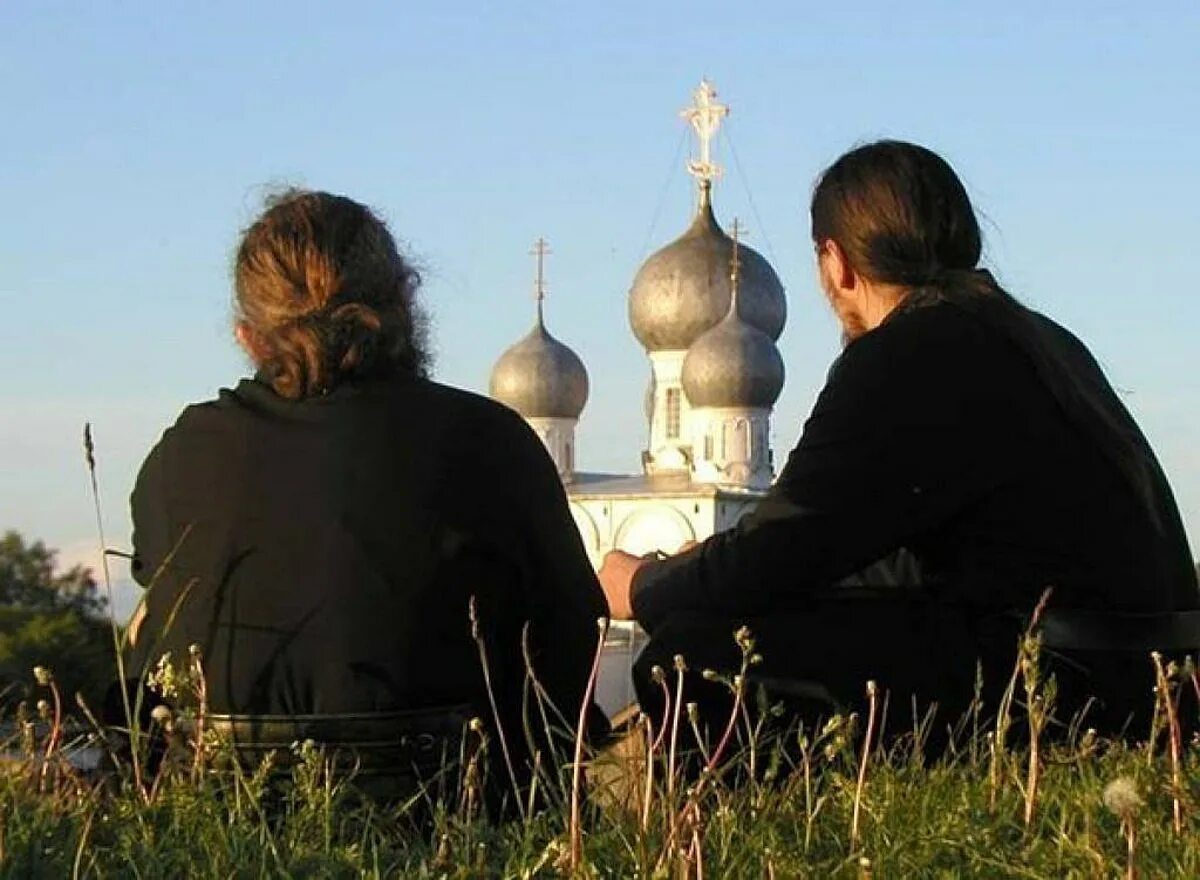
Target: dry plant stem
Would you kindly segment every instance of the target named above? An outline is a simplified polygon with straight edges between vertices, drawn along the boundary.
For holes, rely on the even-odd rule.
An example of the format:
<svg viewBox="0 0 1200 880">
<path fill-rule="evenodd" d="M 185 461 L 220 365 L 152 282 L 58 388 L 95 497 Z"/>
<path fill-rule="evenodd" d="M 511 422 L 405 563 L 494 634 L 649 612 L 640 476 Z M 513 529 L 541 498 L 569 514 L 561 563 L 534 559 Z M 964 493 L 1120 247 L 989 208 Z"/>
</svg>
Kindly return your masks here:
<svg viewBox="0 0 1200 880">
<path fill-rule="evenodd" d="M 1018 644 L 1018 653 L 1012 674 L 1000 701 L 997 714 L 995 736 L 992 742 L 991 764 L 989 776 L 989 809 L 994 812 L 996 808 L 1000 783 L 1001 765 L 1005 756 L 1006 735 L 1011 721 L 1011 709 L 1022 667 L 1022 650 L 1026 640 L 1031 637 L 1039 623 L 1053 591 L 1053 587 L 1047 587 L 1041 595 L 1032 615 L 1029 623 Z"/>
<path fill-rule="evenodd" d="M 1169 733 L 1169 752 L 1171 764 L 1172 792 L 1172 819 L 1173 829 L 1176 834 L 1183 834 L 1183 814 L 1180 794 L 1182 790 L 1181 766 L 1182 732 L 1173 695 L 1173 689 L 1168 675 L 1164 667 L 1161 654 L 1156 651 L 1151 654 L 1156 676 L 1156 700 L 1161 702 L 1167 721 Z"/>
<path fill-rule="evenodd" d="M 197 700 L 197 713 L 193 747 L 194 751 L 192 771 L 193 779 L 198 780 L 202 772 L 205 753 L 204 737 L 207 711 L 208 707 L 207 698 L 207 686 L 201 653 L 197 650 L 191 653 L 191 660 Z"/>
<path fill-rule="evenodd" d="M 673 801 L 676 778 L 676 766 L 678 739 L 682 701 L 682 696 L 686 666 L 684 659 L 681 655 L 675 655 L 674 662 L 677 675 L 676 682 L 676 691 L 671 715 L 670 740 L 668 759 L 667 799 L 669 803 Z"/>
<path fill-rule="evenodd" d="M 129 730 L 134 778 L 140 791 L 143 787 L 141 778 L 135 708 L 131 705 L 127 688 L 123 654 L 122 636 L 114 615 L 114 596 L 107 554 L 101 502 L 96 471 L 95 451 L 90 422 L 84 424 L 83 440 L 86 466 L 88 470 L 101 554 L 101 567 L 108 605 L 115 660 L 123 707 Z"/>
<path fill-rule="evenodd" d="M 76 880 L 81 876 L 82 862 L 83 857 L 95 817 L 95 811 L 91 810 L 88 814 L 81 832 L 79 842 L 76 847 L 71 876 L 72 880 Z"/>
<path fill-rule="evenodd" d="M 40 790 L 45 789 L 51 761 L 55 758 L 62 731 L 62 713 L 61 696 L 55 679 L 50 679 L 47 685 L 51 692 L 53 703 L 53 712 L 50 732 L 45 746 L 40 775 Z"/>
<path fill-rule="evenodd" d="M 645 783 L 642 803 L 641 818 L 641 828 L 644 836 L 648 828 L 653 799 L 654 761 L 655 741 L 652 720 L 647 716 L 642 716 L 641 720 L 646 741 L 645 768 Z"/>
<path fill-rule="evenodd" d="M 652 753 L 659 751 L 662 747 L 669 727 L 669 720 L 672 714 L 673 702 L 670 690 L 665 681 L 665 677 L 661 677 L 658 682 L 663 694 L 663 714 L 657 736 L 652 745 L 651 750 Z"/>
<path fill-rule="evenodd" d="M 515 801 L 523 820 L 525 815 L 521 794 L 492 684 L 485 642 L 480 629 L 476 597 L 472 595 L 469 600 L 468 611 L 472 637 L 477 646 L 486 690 L 502 753 Z"/>
<path fill-rule="evenodd" d="M 1127 859 L 1125 876 L 1127 880 L 1136 880 L 1137 875 L 1135 862 L 1136 848 L 1136 827 L 1132 816 L 1124 818 L 1122 822 L 1127 844 Z"/>
<path fill-rule="evenodd" d="M 552 724 L 546 710 L 547 704 L 553 710 L 563 730 L 569 730 L 571 725 L 559 708 L 552 700 L 537 676 L 533 662 L 529 638 L 530 628 L 528 622 L 522 627 L 522 654 L 527 676 L 533 686 L 543 726 L 551 751 L 552 763 L 556 766 L 561 762 L 553 745 Z"/>
<path fill-rule="evenodd" d="M 1030 740 L 1028 765 L 1025 797 L 1024 822 L 1026 829 L 1030 828 L 1036 811 L 1037 795 L 1040 778 L 1040 768 L 1041 764 L 1040 745 L 1041 721 L 1032 721 L 1032 714 L 1041 710 L 1031 707 Z"/>
<path fill-rule="evenodd" d="M 582 772 L 584 736 L 587 725 L 587 719 L 594 695 L 604 645 L 606 640 L 609 624 L 608 618 L 599 618 L 598 623 L 599 636 L 592 664 L 579 712 L 573 759 L 573 769 L 570 808 L 570 865 L 572 872 L 577 872 L 582 862 L 582 836 L 581 813 Z"/>
<path fill-rule="evenodd" d="M 878 687 L 874 681 L 868 681 L 866 688 L 869 706 L 868 720 L 857 777 L 850 835 L 850 848 L 852 853 L 858 845 L 862 797 L 866 781 L 868 762 L 874 736 L 878 705 Z"/>
</svg>

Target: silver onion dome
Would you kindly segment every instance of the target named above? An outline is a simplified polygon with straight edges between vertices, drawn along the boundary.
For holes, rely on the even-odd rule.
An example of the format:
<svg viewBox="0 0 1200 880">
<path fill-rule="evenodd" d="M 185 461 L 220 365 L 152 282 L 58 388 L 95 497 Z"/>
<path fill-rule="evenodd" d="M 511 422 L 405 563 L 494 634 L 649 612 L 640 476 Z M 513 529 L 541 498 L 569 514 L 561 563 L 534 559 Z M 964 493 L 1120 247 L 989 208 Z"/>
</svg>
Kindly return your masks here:
<svg viewBox="0 0 1200 880">
<path fill-rule="evenodd" d="M 741 289 L 739 284 L 725 316 L 716 326 L 701 336 L 688 351 L 682 367 L 682 386 L 692 407 L 772 408 L 783 388 L 785 373 L 783 361 L 771 337 L 741 317 Z"/>
<path fill-rule="evenodd" d="M 702 182 L 699 209 L 691 225 L 683 235 L 649 257 L 637 272 L 629 296 L 629 318 L 634 334 L 648 351 L 686 350 L 704 333 L 719 323 L 730 307 L 730 280 L 728 271 L 734 243 L 716 221 L 711 204 L 709 182 Z M 760 254 L 744 246 L 739 246 L 742 264 L 740 313 L 744 322 L 766 334 L 772 340 L 778 339 L 785 324 L 787 307 L 783 287 L 773 268 Z"/>
<path fill-rule="evenodd" d="M 539 303 L 538 319 L 530 332 L 502 354 L 491 371 L 489 394 L 527 418 L 578 418 L 585 406 L 589 391 L 589 380 L 585 367 L 575 352 L 552 336 L 545 328 Z"/>
</svg>

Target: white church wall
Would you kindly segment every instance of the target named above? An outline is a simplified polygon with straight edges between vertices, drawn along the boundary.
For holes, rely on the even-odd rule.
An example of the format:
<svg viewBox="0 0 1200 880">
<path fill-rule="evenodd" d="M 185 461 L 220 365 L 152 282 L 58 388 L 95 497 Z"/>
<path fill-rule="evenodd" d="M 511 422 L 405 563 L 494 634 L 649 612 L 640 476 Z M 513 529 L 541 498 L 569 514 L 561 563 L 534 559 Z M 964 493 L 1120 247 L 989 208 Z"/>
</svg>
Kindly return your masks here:
<svg viewBox="0 0 1200 880">
<path fill-rule="evenodd" d="M 648 473 L 689 470 L 688 458 L 684 451 L 690 446 L 689 416 L 690 409 L 681 381 L 682 367 L 687 351 L 657 351 L 649 354 L 653 377 L 653 389 L 649 446 L 646 467 Z"/>
</svg>

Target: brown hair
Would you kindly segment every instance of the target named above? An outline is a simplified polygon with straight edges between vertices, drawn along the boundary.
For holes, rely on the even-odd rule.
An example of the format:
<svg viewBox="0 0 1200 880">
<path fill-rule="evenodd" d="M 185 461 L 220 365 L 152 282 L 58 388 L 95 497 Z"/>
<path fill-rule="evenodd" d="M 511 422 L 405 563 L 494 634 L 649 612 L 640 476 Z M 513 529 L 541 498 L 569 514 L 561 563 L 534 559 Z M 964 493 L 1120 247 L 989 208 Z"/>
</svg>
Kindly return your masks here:
<svg viewBox="0 0 1200 880">
<path fill-rule="evenodd" d="M 811 205 L 812 235 L 817 243 L 831 239 L 837 242 L 856 271 L 875 282 L 899 284 L 909 287 L 938 286 L 948 274 L 968 272 L 976 267 L 982 253 L 980 228 L 966 190 L 949 164 L 934 152 L 918 145 L 896 141 L 882 141 L 855 148 L 841 157 L 821 175 L 815 187 Z"/>
<path fill-rule="evenodd" d="M 425 375 L 428 358 L 424 344 L 425 321 L 414 300 L 421 276 L 401 255 L 386 225 L 365 206 L 341 195 L 292 189 L 268 200 L 266 211 L 244 232 L 234 262 L 235 314 L 253 336 L 255 361 L 262 375 L 283 398 L 296 399 L 326 393 L 345 380 L 402 373 Z"/>
</svg>

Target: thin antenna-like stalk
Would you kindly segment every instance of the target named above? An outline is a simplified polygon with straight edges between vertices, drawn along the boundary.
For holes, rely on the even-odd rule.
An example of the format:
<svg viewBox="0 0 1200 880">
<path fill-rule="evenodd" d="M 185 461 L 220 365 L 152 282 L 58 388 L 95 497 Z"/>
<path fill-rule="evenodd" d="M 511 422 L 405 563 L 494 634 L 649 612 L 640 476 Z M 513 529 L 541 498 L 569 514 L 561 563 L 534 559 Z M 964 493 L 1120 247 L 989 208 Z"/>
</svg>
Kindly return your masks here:
<svg viewBox="0 0 1200 880">
<path fill-rule="evenodd" d="M 96 469 L 95 448 L 90 423 L 84 425 L 83 440 L 86 464 L 88 469 L 101 556 L 101 567 L 108 605 L 110 625 L 122 704 L 129 731 L 134 776 L 138 791 L 142 792 L 142 783 L 138 753 L 138 726 L 134 711 L 129 699 L 122 648 L 122 638 L 116 621 L 113 589 L 109 566 L 101 503 Z"/>
<path fill-rule="evenodd" d="M 547 242 L 543 237 L 539 237 L 530 252 L 536 259 L 536 271 L 534 289 L 536 305 L 536 322 L 539 327 L 544 326 L 544 314 L 543 307 L 546 291 L 546 286 L 544 270 L 544 257 L 551 253 Z"/>
</svg>

